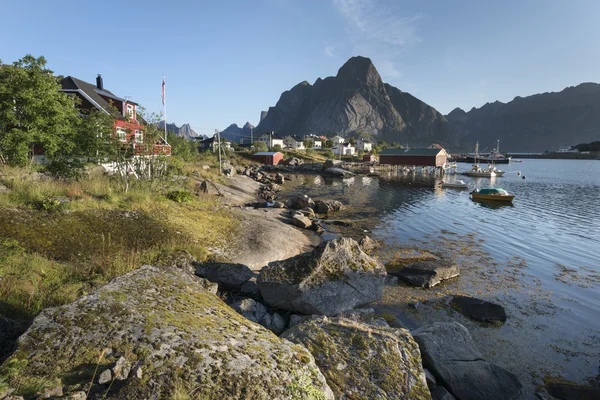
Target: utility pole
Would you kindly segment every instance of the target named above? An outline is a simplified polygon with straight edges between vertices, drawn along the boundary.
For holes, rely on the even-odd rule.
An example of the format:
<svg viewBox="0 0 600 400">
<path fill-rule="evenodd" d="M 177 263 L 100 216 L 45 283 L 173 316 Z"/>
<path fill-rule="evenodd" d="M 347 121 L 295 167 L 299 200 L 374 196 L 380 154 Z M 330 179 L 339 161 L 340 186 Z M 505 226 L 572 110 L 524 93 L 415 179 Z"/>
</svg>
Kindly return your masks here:
<svg viewBox="0 0 600 400">
<path fill-rule="evenodd" d="M 251 125 L 251 147 L 253 144 L 253 128 Z"/>
<path fill-rule="evenodd" d="M 270 139 L 269 143 L 270 143 L 269 149 L 272 149 L 273 145 L 272 138 L 274 131 L 271 131 L 270 134 Z"/>
<path fill-rule="evenodd" d="M 220 134 L 219 130 L 216 129 L 215 132 L 216 137 L 217 135 L 218 144 L 218 148 L 219 166 L 220 174 L 222 174 L 222 170 L 221 151 L 221 147 Z"/>
</svg>

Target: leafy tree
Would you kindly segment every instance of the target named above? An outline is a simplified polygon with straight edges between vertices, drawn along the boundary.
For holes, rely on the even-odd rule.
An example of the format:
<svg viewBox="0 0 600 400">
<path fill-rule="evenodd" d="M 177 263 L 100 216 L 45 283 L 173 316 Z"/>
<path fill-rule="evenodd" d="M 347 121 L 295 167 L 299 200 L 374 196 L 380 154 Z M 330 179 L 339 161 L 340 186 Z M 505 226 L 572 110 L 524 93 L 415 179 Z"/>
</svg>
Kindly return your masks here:
<svg viewBox="0 0 600 400">
<path fill-rule="evenodd" d="M 303 142 L 304 147 L 307 149 L 309 149 L 313 147 L 314 145 L 313 141 L 309 139 L 305 139 Z"/>
<path fill-rule="evenodd" d="M 355 144 L 355 139 L 356 138 L 352 137 L 349 139 L 349 143 L 354 146 Z"/>
<path fill-rule="evenodd" d="M 277 144 L 273 146 L 272 150 L 275 151 L 282 151 L 282 146 L 279 144 Z"/>
<path fill-rule="evenodd" d="M 75 108 L 76 102 L 75 98 L 59 91 L 60 87 L 58 80 L 53 75 L 52 71 L 46 68 L 46 59 L 42 57 L 37 58 L 27 55 L 11 65 L 0 65 L 0 158 L 11 165 L 25 165 L 31 162 L 31 154 L 35 145 L 42 146 L 45 156 L 51 159 L 58 154 L 65 154 L 71 152 L 76 152 L 78 145 L 76 141 L 79 111 Z"/>
<path fill-rule="evenodd" d="M 326 140 L 323 145 L 324 148 L 329 148 L 329 149 L 333 148 L 333 141 L 331 140 Z"/>
<path fill-rule="evenodd" d="M 262 142 L 254 142 L 254 149 L 258 152 L 264 151 L 268 151 L 268 147 L 267 147 L 266 143 Z"/>
</svg>

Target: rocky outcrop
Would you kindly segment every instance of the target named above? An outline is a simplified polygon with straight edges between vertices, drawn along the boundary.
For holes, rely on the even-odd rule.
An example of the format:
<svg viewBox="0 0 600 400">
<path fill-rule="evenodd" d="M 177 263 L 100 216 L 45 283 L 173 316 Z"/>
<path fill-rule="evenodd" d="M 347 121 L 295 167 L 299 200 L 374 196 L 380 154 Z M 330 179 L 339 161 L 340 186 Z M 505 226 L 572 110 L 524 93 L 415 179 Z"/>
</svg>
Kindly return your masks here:
<svg viewBox="0 0 600 400">
<path fill-rule="evenodd" d="M 497 139 L 501 141 L 501 150 L 511 152 L 532 152 L 555 151 L 565 146 L 591 142 L 598 139 L 598 126 L 600 126 L 600 83 L 583 83 L 577 86 L 566 88 L 559 92 L 552 92 L 523 97 L 518 96 L 508 103 L 499 102 L 487 103 L 479 108 L 473 108 L 467 113 L 458 107 L 445 117 L 471 143 L 470 152 L 478 140 L 482 148 L 494 148 Z"/>
<path fill-rule="evenodd" d="M 334 398 L 311 354 L 303 347 L 278 338 L 270 332 L 241 316 L 212 294 L 204 290 L 198 278 L 179 269 L 144 266 L 137 270 L 117 278 L 95 292 L 65 306 L 44 310 L 18 342 L 18 348 L 8 361 L 23 366 L 10 379 L 30 382 L 31 386 L 42 383 L 63 386 L 69 395 L 87 390 L 95 369 L 99 365 L 97 379 L 103 374 L 112 377 L 103 384 L 93 383 L 89 399 L 172 398 L 175 393 L 210 399 L 241 398 L 265 398 L 282 399 L 307 397 L 312 393 L 328 399 Z"/>
<path fill-rule="evenodd" d="M 317 364 L 324 375 L 336 398 L 341 399 L 390 399 L 419 400 L 432 399 L 426 384 L 419 349 L 408 330 L 377 327 L 343 318 L 331 320 L 324 317 L 300 324 L 285 332 L 282 337 L 306 347 L 315 358 Z"/>
<path fill-rule="evenodd" d="M 545 378 L 545 385 L 549 394 L 555 398 L 562 400 L 575 400 L 600 399 L 600 387 L 595 387 L 583 385 L 572 382 L 559 378 Z"/>
<path fill-rule="evenodd" d="M 388 274 L 396 276 L 402 280 L 407 282 L 414 286 L 426 288 L 432 287 L 438 284 L 442 281 L 458 276 L 460 272 L 459 266 L 450 261 L 434 259 L 436 260 L 426 260 L 410 264 L 402 267 L 398 269 L 394 268 L 388 268 Z"/>
<path fill-rule="evenodd" d="M 413 96 L 389 85 L 383 83 L 379 74 L 369 58 L 357 56 L 349 59 L 339 70 L 336 76 L 318 80 L 312 85 L 305 81 L 298 84 L 288 91 L 284 92 L 275 106 L 270 108 L 267 114 L 257 127 L 258 131 L 272 131 L 293 134 L 343 135 L 359 133 L 366 133 L 378 136 L 378 140 L 402 142 L 409 141 L 415 145 L 429 145 L 433 142 L 441 143 L 446 147 L 458 144 L 458 139 L 451 125 L 441 113 Z"/>
<path fill-rule="evenodd" d="M 206 137 L 203 135 L 198 135 L 191 127 L 190 123 L 183 124 L 180 128 L 174 123 L 167 123 L 167 132 L 174 134 L 179 137 L 189 138 Z M 158 129 L 164 129 L 164 120 L 157 123 Z"/>
<path fill-rule="evenodd" d="M 504 308 L 500 305 L 476 298 L 465 296 L 455 295 L 457 296 L 453 296 L 449 304 L 456 310 L 462 314 L 478 321 L 485 322 L 505 322 L 507 318 Z"/>
<path fill-rule="evenodd" d="M 342 311 L 351 309 L 381 299 L 386 274 L 385 269 L 378 261 L 364 253 L 356 241 L 349 238 L 337 238 L 319 245 L 313 252 L 303 254 L 281 261 L 272 262 L 260 272 L 257 282 L 262 295 L 266 302 L 275 307 L 306 314 L 336 315 Z"/>
<path fill-rule="evenodd" d="M 414 337 L 418 344 L 423 358 L 424 366 L 435 374 L 437 383 L 442 385 L 456 398 L 462 400 L 508 400 L 520 398 L 522 386 L 517 377 L 499 366 L 490 363 L 484 360 L 467 329 L 461 324 L 454 322 L 452 323 L 435 323 L 412 332 Z"/>
<path fill-rule="evenodd" d="M 232 142 L 239 143 L 241 139 L 250 139 L 254 126 L 247 121 L 241 128 L 236 124 L 232 124 L 220 132 L 220 136 Z M 256 132 L 253 133 L 256 135 Z"/>
<path fill-rule="evenodd" d="M 334 200 L 315 200 L 315 211 L 320 214 L 326 214 L 330 212 L 340 211 L 344 209 L 344 205 L 340 201 Z"/>
</svg>

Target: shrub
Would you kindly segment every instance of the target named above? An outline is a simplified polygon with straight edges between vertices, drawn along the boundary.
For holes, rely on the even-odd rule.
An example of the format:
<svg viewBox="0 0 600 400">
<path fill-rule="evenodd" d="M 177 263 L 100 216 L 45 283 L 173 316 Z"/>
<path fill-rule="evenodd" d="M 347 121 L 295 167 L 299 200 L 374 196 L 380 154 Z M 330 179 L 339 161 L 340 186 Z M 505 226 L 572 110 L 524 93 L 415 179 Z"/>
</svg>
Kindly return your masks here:
<svg viewBox="0 0 600 400">
<path fill-rule="evenodd" d="M 63 204 L 60 200 L 53 198 L 47 197 L 43 199 L 35 202 L 34 203 L 34 208 L 38 210 L 43 211 L 52 212 L 60 210 L 62 208 Z"/>
<path fill-rule="evenodd" d="M 178 203 L 188 202 L 193 200 L 194 196 L 191 192 L 186 190 L 181 189 L 179 190 L 174 190 L 167 193 L 166 197 L 169 199 Z"/>
</svg>

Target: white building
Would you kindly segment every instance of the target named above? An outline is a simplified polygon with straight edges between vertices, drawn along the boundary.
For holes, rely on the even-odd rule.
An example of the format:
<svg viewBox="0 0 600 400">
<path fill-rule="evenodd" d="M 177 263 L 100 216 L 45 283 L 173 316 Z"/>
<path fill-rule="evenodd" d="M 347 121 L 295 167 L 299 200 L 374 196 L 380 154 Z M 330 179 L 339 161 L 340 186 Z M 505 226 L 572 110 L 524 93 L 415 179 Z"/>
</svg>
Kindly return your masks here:
<svg viewBox="0 0 600 400">
<path fill-rule="evenodd" d="M 283 140 L 285 147 L 297 150 L 302 149 L 306 148 L 304 146 L 303 139 L 300 138 L 295 136 L 288 136 L 283 139 Z"/>
<path fill-rule="evenodd" d="M 323 144 L 322 140 L 319 138 L 310 139 L 313 141 L 313 147 L 318 149 L 322 148 L 322 144 Z"/>
<path fill-rule="evenodd" d="M 338 135 L 337 135 L 332 138 L 331 139 L 335 147 L 336 144 L 341 144 L 345 143 L 346 139 Z"/>
<path fill-rule="evenodd" d="M 373 147 L 373 143 L 371 139 L 359 137 L 356 142 L 356 147 L 358 151 L 368 152 L 372 151 Z"/>
<path fill-rule="evenodd" d="M 356 151 L 356 148 L 350 144 L 339 144 L 334 146 L 332 150 L 333 153 L 339 155 L 354 155 Z"/>
<path fill-rule="evenodd" d="M 262 142 L 266 144 L 268 148 L 272 148 L 277 145 L 279 145 L 283 148 L 285 146 L 284 142 L 284 138 L 281 137 L 272 133 L 265 133 L 261 135 L 255 140 L 258 142 Z"/>
</svg>

